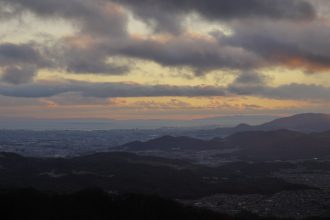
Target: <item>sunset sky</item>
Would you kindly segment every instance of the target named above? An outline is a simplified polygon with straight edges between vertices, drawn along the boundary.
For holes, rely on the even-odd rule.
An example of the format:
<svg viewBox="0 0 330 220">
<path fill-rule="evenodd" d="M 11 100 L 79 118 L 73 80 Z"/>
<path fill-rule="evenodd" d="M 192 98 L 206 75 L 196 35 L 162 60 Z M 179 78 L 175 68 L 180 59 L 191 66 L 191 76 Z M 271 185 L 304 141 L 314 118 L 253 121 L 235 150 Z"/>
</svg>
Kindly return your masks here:
<svg viewBox="0 0 330 220">
<path fill-rule="evenodd" d="M 329 112 L 330 104 L 330 0 L 138 0 L 0 0 L 0 117 L 67 118 L 157 119 L 189 119 L 241 114 L 252 115 L 285 115 L 306 112 Z"/>
</svg>

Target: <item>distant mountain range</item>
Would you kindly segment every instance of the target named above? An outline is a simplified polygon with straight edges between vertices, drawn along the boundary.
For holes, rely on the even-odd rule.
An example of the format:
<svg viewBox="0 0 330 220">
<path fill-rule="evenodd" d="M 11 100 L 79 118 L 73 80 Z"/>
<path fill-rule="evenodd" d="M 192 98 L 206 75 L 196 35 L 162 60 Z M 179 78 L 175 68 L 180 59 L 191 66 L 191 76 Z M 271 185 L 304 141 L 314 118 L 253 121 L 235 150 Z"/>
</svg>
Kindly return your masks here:
<svg viewBox="0 0 330 220">
<path fill-rule="evenodd" d="M 158 138 L 145 142 L 137 141 L 125 144 L 121 146 L 112 148 L 110 149 L 115 150 L 115 149 L 122 150 L 135 151 L 152 150 L 162 150 L 166 151 L 171 150 L 175 151 L 188 150 L 194 150 L 196 151 L 201 150 L 205 150 L 218 149 L 219 145 L 222 141 L 221 139 L 203 140 L 198 139 L 194 138 L 181 136 L 182 137 L 165 136 Z"/>
<path fill-rule="evenodd" d="M 163 155 L 159 152 L 167 152 L 184 155 L 193 152 L 196 154 L 200 152 L 218 149 L 224 151 L 224 153 L 219 152 L 212 156 L 214 157 L 223 158 L 227 158 L 243 160 L 261 161 L 288 160 L 312 160 L 317 158 L 320 159 L 330 159 L 330 131 L 317 133 L 305 133 L 287 130 L 276 130 L 272 131 L 253 131 L 239 132 L 224 138 L 215 138 L 211 140 L 201 140 L 188 137 L 174 137 L 168 136 L 144 142 L 132 142 L 112 149 L 116 151 L 140 152 L 158 152 L 156 155 Z"/>
<path fill-rule="evenodd" d="M 126 151 L 133 152 L 160 151 L 160 154 L 153 154 L 156 156 L 164 156 L 164 152 L 168 152 L 170 158 L 192 158 L 202 160 L 212 157 L 207 156 L 215 151 L 226 151 L 228 157 L 242 158 L 279 160 L 286 159 L 308 159 L 329 157 L 329 152 L 330 140 L 325 138 L 329 135 L 330 127 L 330 115 L 324 114 L 302 114 L 278 119 L 259 125 L 255 125 L 241 124 L 235 127 L 220 128 L 212 129 L 179 129 L 175 128 L 142 130 L 122 130 L 100 131 L 91 132 L 87 131 L 74 131 L 70 132 L 66 131 L 15 131 L 7 130 L 0 131 L 0 143 L 2 151 L 17 152 L 30 156 L 48 156 L 57 155 L 70 156 L 103 151 Z M 216 157 L 207 161 L 211 163 L 217 163 Z M 205 154 L 198 154 L 202 151 L 210 151 Z M 179 154 L 190 150 L 190 154 Z M 220 157 L 225 157 L 224 153 L 221 153 Z M 227 150 L 236 152 L 228 153 Z"/>
<path fill-rule="evenodd" d="M 227 135 L 242 131 L 261 130 L 267 130 L 286 129 L 304 132 L 318 132 L 330 130 L 330 114 L 306 113 L 283 118 L 278 118 L 277 116 L 267 115 L 237 115 L 216 117 L 188 120 L 124 120 L 102 119 L 43 119 L 21 118 L 0 118 L 0 129 L 14 129 L 37 130 L 103 130 L 126 129 L 154 129 L 158 128 L 175 129 L 181 128 L 183 130 L 195 130 L 201 133 L 205 130 L 209 133 L 215 132 L 221 135 Z"/>
<path fill-rule="evenodd" d="M 330 130 L 330 114 L 321 114 L 311 113 L 307 113 L 305 114 L 301 114 L 283 118 L 276 119 L 270 122 L 257 126 L 250 126 L 255 130 L 269 130 L 286 129 L 299 131 L 314 132 L 319 132 L 323 131 Z"/>
<path fill-rule="evenodd" d="M 303 132 L 319 132 L 326 131 L 330 130 L 330 114 L 310 113 L 306 113 L 304 114 L 300 114 L 282 118 L 275 119 L 269 122 L 258 125 L 240 124 L 238 126 L 229 128 L 218 128 L 214 131 L 220 134 L 233 134 L 238 132 L 249 131 L 267 131 L 284 129 Z"/>
</svg>

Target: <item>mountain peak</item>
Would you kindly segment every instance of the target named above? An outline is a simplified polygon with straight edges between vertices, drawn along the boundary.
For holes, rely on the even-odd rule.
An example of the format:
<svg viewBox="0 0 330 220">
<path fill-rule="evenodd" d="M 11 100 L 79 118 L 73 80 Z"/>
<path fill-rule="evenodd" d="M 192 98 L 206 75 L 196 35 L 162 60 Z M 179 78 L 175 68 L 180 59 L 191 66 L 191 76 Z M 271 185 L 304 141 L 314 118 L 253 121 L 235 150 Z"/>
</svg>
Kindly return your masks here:
<svg viewBox="0 0 330 220">
<path fill-rule="evenodd" d="M 242 129 L 248 129 L 252 127 L 250 125 L 245 123 L 242 123 L 238 125 L 234 128 L 239 130 Z"/>
<path fill-rule="evenodd" d="M 330 114 L 312 113 L 306 113 L 302 114 L 299 114 L 287 117 L 276 119 L 270 122 L 261 125 L 256 127 L 262 130 L 284 129 L 294 130 L 305 131 L 317 131 L 315 132 L 330 130 Z"/>
</svg>

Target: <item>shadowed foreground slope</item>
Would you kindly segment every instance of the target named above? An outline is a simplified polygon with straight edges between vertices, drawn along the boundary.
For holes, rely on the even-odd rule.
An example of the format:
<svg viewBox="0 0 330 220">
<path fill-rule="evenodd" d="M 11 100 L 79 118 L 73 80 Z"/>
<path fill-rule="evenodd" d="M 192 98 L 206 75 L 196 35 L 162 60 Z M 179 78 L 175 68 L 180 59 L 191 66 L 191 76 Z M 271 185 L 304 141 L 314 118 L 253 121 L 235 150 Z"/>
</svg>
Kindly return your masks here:
<svg viewBox="0 0 330 220">
<path fill-rule="evenodd" d="M 15 219 L 52 220 L 59 219 L 64 220 L 68 219 L 91 220 L 108 220 L 112 219 L 121 220 L 144 219 L 145 220 L 167 220 L 178 219 L 182 220 L 186 219 L 193 220 L 259 220 L 276 220 L 276 218 L 260 218 L 249 213 L 242 213 L 235 217 L 232 217 L 203 209 L 186 206 L 178 203 L 172 200 L 164 199 L 156 196 L 132 194 L 118 195 L 108 194 L 99 190 L 87 190 L 71 194 L 51 194 L 43 193 L 30 189 L 20 190 L 0 191 L 0 203 L 2 219 Z"/>
</svg>

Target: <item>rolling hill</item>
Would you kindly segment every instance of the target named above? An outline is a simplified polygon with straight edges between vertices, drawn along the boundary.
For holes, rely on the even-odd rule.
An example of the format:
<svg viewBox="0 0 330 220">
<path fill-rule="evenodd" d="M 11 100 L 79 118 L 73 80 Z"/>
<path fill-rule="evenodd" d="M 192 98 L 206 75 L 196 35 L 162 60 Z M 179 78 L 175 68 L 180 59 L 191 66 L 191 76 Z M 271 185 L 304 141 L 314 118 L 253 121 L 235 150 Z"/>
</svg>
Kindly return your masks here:
<svg viewBox="0 0 330 220">
<path fill-rule="evenodd" d="M 177 155 L 181 153 L 183 156 L 188 152 L 192 152 L 196 153 L 213 150 L 219 150 L 218 154 L 219 158 L 224 157 L 229 157 L 244 160 L 308 160 L 317 158 L 322 159 L 330 159 L 330 132 L 306 133 L 283 129 L 281 130 L 259 131 L 253 131 L 239 132 L 221 139 L 222 138 L 216 138 L 208 141 L 184 137 L 170 137 L 168 136 L 145 142 L 133 142 L 115 148 L 116 151 L 143 152 L 158 152 L 157 155 L 162 155 L 162 152 L 173 152 Z M 224 150 L 230 151 L 220 154 L 221 150 L 226 151 Z"/>
<path fill-rule="evenodd" d="M 252 193 L 269 194 L 287 190 L 307 189 L 306 186 L 288 183 L 281 179 L 268 176 L 267 173 L 286 168 L 291 166 L 284 163 L 254 165 L 245 163 L 234 163 L 226 166 L 214 168 L 196 165 L 180 160 L 173 160 L 161 158 L 144 156 L 139 156 L 128 153 L 101 153 L 80 157 L 63 159 L 43 158 L 29 158 L 10 153 L 0 153 L 0 189 L 13 188 L 28 188 L 32 187 L 42 191 L 65 192 L 72 192 L 84 189 L 97 187 L 107 191 L 118 193 L 131 193 L 154 194 L 169 198 L 198 198 L 220 193 L 250 194 Z M 237 170 L 245 171 L 237 174 Z"/>
<path fill-rule="evenodd" d="M 228 135 L 233 134 L 238 132 L 249 131 L 267 131 L 284 129 L 303 132 L 307 133 L 316 132 L 322 132 L 330 130 L 330 114 L 310 113 L 306 113 L 304 114 L 300 114 L 282 118 L 276 119 L 269 122 L 258 125 L 253 126 L 246 124 L 239 124 L 238 126 L 229 128 L 217 128 L 216 131 L 221 135 Z"/>
</svg>

